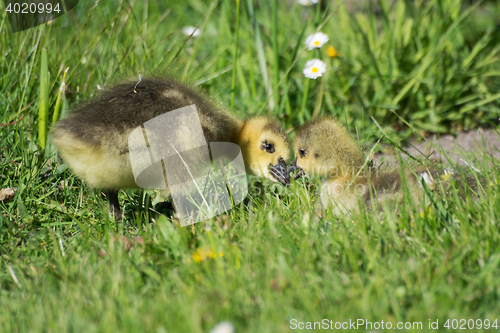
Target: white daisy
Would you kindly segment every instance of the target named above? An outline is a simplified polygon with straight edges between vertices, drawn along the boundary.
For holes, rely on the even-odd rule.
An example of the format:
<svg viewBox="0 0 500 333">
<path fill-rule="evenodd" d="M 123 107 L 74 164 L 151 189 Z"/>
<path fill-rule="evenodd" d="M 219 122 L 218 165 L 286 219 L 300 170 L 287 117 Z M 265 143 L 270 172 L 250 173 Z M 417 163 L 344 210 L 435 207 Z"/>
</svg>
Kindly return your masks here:
<svg viewBox="0 0 500 333">
<path fill-rule="evenodd" d="M 306 78 L 315 79 L 322 76 L 322 74 L 326 72 L 326 64 L 322 61 L 319 59 L 314 59 L 310 60 L 306 63 L 303 72 Z"/>
<path fill-rule="evenodd" d="M 298 3 L 304 6 L 308 6 L 312 4 L 317 4 L 318 2 L 318 0 L 297 0 Z"/>
<path fill-rule="evenodd" d="M 422 173 L 417 176 L 422 180 L 424 180 L 427 185 L 432 186 L 434 185 L 434 180 L 430 174 L 426 172 Z M 419 187 L 422 188 L 424 188 L 423 187 L 420 181 L 419 183 Z"/>
<path fill-rule="evenodd" d="M 187 26 L 182 29 L 183 34 L 188 35 L 186 36 L 198 37 L 200 36 L 200 31 L 198 28 L 191 26 Z"/>
<path fill-rule="evenodd" d="M 213 328 L 210 332 L 211 333 L 234 333 L 234 326 L 229 322 L 221 322 Z"/>
<path fill-rule="evenodd" d="M 321 32 L 317 32 L 313 34 L 312 34 L 306 38 L 305 43 L 307 46 L 309 50 L 311 50 L 315 48 L 319 48 L 323 46 L 329 39 L 327 35 Z"/>
</svg>

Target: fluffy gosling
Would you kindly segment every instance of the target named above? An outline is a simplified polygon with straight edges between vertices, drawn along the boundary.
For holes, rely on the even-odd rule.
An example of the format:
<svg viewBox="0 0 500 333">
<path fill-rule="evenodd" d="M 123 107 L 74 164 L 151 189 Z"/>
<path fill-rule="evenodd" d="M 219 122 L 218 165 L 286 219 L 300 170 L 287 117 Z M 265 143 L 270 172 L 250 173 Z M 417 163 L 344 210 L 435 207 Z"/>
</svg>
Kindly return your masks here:
<svg viewBox="0 0 500 333">
<path fill-rule="evenodd" d="M 322 186 L 320 195 L 321 201 L 324 207 L 332 206 L 334 214 L 344 213 L 357 209 L 359 202 L 369 202 L 373 197 L 379 204 L 385 201 L 393 201 L 402 199 L 401 185 L 405 182 L 416 203 L 422 198 L 424 187 L 422 180 L 429 189 L 444 189 L 446 195 L 451 185 L 449 181 L 452 179 L 461 180 L 459 169 L 441 168 L 434 166 L 429 166 L 404 167 L 402 173 L 399 168 L 382 171 L 365 165 L 365 158 L 361 148 L 342 125 L 330 118 L 321 118 L 305 125 L 297 134 L 294 145 L 294 153 L 298 157 L 296 165 L 309 175 L 317 175 L 326 178 Z M 466 183 L 477 193 L 479 187 L 476 179 L 473 175 L 465 174 Z"/>
<path fill-rule="evenodd" d="M 194 89 L 172 79 L 142 79 L 140 82 L 132 81 L 121 84 L 101 93 L 98 97 L 80 106 L 68 117 L 59 121 L 53 131 L 53 141 L 58 148 L 64 161 L 68 163 L 73 172 L 90 186 L 107 193 L 111 212 L 115 211 L 115 217 L 118 221 L 122 216 L 117 195 L 118 189 L 131 189 L 138 188 L 135 182 L 130 160 L 128 140 L 130 133 L 136 128 L 151 119 L 171 111 L 194 104 L 196 107 L 206 142 L 231 142 L 240 146 L 248 173 L 272 179 L 268 167 L 277 163 L 280 156 L 288 161 L 289 155 L 288 141 L 284 132 L 278 123 L 271 119 L 262 117 L 242 120 L 218 107 L 211 101 Z M 188 142 L 192 139 L 186 134 L 181 132 L 173 134 Z M 168 188 L 163 193 L 168 196 Z"/>
</svg>

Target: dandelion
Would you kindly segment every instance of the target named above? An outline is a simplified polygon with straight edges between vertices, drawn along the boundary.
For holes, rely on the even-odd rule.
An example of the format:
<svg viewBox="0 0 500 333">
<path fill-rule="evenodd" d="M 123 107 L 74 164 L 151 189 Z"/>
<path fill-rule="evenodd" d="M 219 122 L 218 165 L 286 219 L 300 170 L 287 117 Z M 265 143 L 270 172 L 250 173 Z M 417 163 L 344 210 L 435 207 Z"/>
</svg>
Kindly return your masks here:
<svg viewBox="0 0 500 333">
<path fill-rule="evenodd" d="M 329 39 L 327 35 L 321 32 L 317 32 L 313 34 L 312 34 L 306 38 L 305 43 L 307 46 L 309 50 L 311 50 L 315 48 L 319 48 L 323 46 Z"/>
<path fill-rule="evenodd" d="M 339 57 L 339 53 L 337 51 L 334 47 L 330 45 L 327 49 L 327 53 L 328 57 L 332 58 L 332 59 L 336 57 Z"/>
<path fill-rule="evenodd" d="M 197 251 L 192 254 L 192 257 L 194 261 L 198 263 L 205 260 L 209 258 L 214 259 L 218 256 L 212 251 L 214 250 L 210 249 L 206 250 L 204 249 L 198 248 Z M 218 254 L 219 257 L 222 257 L 224 253 L 220 252 Z"/>
<path fill-rule="evenodd" d="M 195 27 L 191 26 L 187 26 L 182 29 L 183 34 L 194 37 L 199 37 L 200 35 L 201 34 L 199 29 Z"/>
<path fill-rule="evenodd" d="M 326 64 L 322 61 L 319 59 L 314 58 L 316 59 L 309 60 L 305 65 L 303 72 L 304 76 L 311 79 L 315 79 L 322 76 L 322 74 L 326 72 Z"/>
<path fill-rule="evenodd" d="M 304 6 L 308 6 L 313 4 L 317 4 L 318 2 L 318 0 L 297 0 L 298 3 Z"/>
</svg>

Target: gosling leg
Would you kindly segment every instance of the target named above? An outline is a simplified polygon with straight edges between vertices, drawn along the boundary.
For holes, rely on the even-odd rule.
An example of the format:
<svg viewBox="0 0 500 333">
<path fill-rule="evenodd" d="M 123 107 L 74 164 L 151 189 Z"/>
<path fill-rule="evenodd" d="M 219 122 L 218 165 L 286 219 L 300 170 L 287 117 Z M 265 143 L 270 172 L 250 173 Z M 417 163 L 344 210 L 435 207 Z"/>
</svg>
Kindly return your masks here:
<svg viewBox="0 0 500 333">
<path fill-rule="evenodd" d="M 122 211 L 121 211 L 118 199 L 118 191 L 116 190 L 109 190 L 104 192 L 108 198 L 110 214 L 114 214 L 116 222 L 122 219 Z"/>
</svg>

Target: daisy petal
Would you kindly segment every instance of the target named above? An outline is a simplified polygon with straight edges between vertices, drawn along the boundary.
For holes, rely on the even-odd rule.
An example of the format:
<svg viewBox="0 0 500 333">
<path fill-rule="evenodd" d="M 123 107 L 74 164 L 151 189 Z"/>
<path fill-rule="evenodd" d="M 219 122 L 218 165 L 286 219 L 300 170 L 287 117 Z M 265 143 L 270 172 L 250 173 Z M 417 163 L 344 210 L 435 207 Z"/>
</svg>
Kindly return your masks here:
<svg viewBox="0 0 500 333">
<path fill-rule="evenodd" d="M 310 60 L 306 63 L 304 68 L 303 71 L 304 76 L 311 79 L 315 79 L 322 76 L 326 71 L 326 64 L 322 61 L 319 59 L 314 59 Z"/>
<path fill-rule="evenodd" d="M 310 35 L 306 38 L 305 43 L 307 46 L 309 50 L 311 50 L 315 48 L 319 48 L 323 46 L 329 39 L 327 35 L 321 32 L 317 32 L 315 33 Z"/>
<path fill-rule="evenodd" d="M 186 36 L 198 37 L 200 36 L 200 31 L 198 28 L 191 26 L 187 26 L 182 29 L 183 34 L 188 35 Z"/>
<path fill-rule="evenodd" d="M 318 0 L 297 0 L 298 3 L 304 6 L 308 6 L 313 4 L 317 4 L 318 2 Z"/>
</svg>

